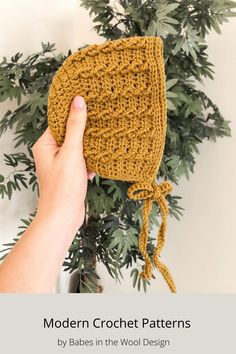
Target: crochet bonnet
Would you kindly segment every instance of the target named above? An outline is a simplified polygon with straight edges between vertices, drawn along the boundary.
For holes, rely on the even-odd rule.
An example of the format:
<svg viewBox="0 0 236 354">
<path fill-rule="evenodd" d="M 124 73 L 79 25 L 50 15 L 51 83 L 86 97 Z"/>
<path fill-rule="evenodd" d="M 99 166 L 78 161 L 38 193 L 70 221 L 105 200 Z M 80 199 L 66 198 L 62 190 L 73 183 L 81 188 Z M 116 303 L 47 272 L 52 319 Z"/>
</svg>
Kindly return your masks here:
<svg viewBox="0 0 236 354">
<path fill-rule="evenodd" d="M 139 237 L 139 249 L 145 261 L 143 270 L 139 275 L 145 279 L 151 279 L 152 273 L 152 264 L 154 264 L 162 274 L 172 292 L 175 292 L 175 285 L 167 268 L 160 260 L 160 254 L 164 245 L 168 208 L 165 196 L 171 192 L 171 184 L 167 181 L 157 184 L 155 180 L 161 161 L 165 144 L 166 128 L 166 94 L 163 52 L 163 43 L 160 37 L 137 37 L 123 38 L 103 43 L 91 45 L 74 53 L 67 58 L 54 76 L 49 90 L 48 103 L 48 124 L 59 146 L 64 142 L 66 123 L 71 103 L 75 95 L 83 96 L 87 104 L 88 115 L 83 140 L 83 150 L 87 168 L 104 178 L 127 181 L 132 183 L 128 189 L 127 194 L 130 199 L 137 200 L 143 200 L 142 217 L 143 218 Z M 151 259 L 147 251 L 148 233 L 148 223 L 153 201 L 158 202 L 162 219 L 157 238 L 157 244 Z"/>
</svg>

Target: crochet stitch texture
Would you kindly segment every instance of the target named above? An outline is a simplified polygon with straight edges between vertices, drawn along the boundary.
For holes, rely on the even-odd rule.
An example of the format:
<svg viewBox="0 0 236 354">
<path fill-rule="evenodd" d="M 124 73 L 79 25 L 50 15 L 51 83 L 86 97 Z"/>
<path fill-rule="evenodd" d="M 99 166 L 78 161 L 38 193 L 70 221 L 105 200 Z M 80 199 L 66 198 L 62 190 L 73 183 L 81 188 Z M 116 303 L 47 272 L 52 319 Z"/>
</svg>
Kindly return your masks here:
<svg viewBox="0 0 236 354">
<path fill-rule="evenodd" d="M 163 43 L 160 37 L 141 37 L 137 36 L 110 41 L 98 45 L 94 44 L 76 52 L 68 57 L 53 78 L 49 91 L 48 102 L 48 124 L 59 146 L 64 142 L 66 123 L 71 103 L 75 95 L 83 96 L 87 104 L 87 121 L 83 141 L 84 155 L 88 169 L 95 172 L 105 178 L 127 181 L 134 183 L 129 187 L 127 194 L 130 199 L 137 200 L 143 200 L 143 224 L 141 228 L 139 239 L 139 248 L 144 258 L 145 264 L 140 276 L 146 279 L 150 279 L 152 275 L 152 262 L 147 251 L 148 231 L 148 221 L 153 201 L 156 201 L 159 205 L 162 218 L 162 223 L 159 229 L 157 245 L 153 255 L 153 262 L 162 274 L 172 292 L 176 291 L 174 283 L 168 269 L 159 259 L 161 251 L 164 246 L 168 208 L 165 197 L 172 189 L 171 185 L 167 180 L 159 185 L 154 181 L 159 169 L 164 149 L 166 132 L 166 94 L 163 52 Z"/>
</svg>

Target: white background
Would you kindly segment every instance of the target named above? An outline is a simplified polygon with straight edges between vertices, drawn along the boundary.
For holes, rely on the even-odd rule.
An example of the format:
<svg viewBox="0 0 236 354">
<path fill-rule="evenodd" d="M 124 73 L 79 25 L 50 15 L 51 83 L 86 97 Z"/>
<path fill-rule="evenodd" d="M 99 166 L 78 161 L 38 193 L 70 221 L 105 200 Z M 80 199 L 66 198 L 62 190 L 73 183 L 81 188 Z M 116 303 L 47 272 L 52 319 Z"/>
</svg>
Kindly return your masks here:
<svg viewBox="0 0 236 354">
<path fill-rule="evenodd" d="M 216 143 L 204 142 L 200 148 L 200 155 L 195 158 L 197 162 L 194 173 L 188 182 L 184 177 L 173 192 L 183 197 L 181 205 L 186 209 L 180 222 L 169 218 L 167 242 L 162 257 L 171 270 L 176 282 L 179 293 L 236 292 L 236 259 L 235 255 L 236 243 L 235 201 L 236 197 L 236 166 L 235 161 L 236 141 L 235 137 L 236 129 L 236 97 L 235 93 L 236 73 L 235 67 L 236 61 L 236 22 L 234 18 L 222 27 L 222 35 L 211 33 L 207 39 L 209 56 L 210 61 L 215 64 L 215 76 L 214 81 L 206 80 L 204 90 L 208 95 L 219 107 L 223 115 L 227 120 L 231 120 L 232 138 L 219 139 Z M 9 0 L 1 3 L 0 24 L 0 56 L 10 56 L 19 51 L 27 55 L 41 49 L 40 42 L 56 42 L 57 52 L 67 52 L 70 47 L 73 51 L 84 44 L 100 43 L 104 40 L 98 37 L 95 32 L 91 31 L 92 22 L 85 10 L 79 7 L 79 2 L 74 0 L 40 0 L 36 1 L 24 0 Z M 26 217 L 36 207 L 36 196 L 29 191 L 14 193 L 11 201 L 5 200 L 0 200 L 0 242 L 9 240 L 16 235 L 20 218 Z M 105 271 L 103 267 L 98 266 L 105 292 L 133 292 L 129 272 L 125 275 L 125 279 L 121 285 L 116 284 Z M 11 154 L 13 145 L 11 132 L 0 138 L 0 174 L 8 175 L 9 171 L 3 161 L 3 152 Z M 150 288 L 149 292 L 167 292 L 168 290 L 162 278 L 158 277 Z M 67 285 L 67 277 L 62 273 L 59 283 L 60 291 L 66 291 Z M 13 107 L 12 103 L 8 102 L 0 105 L 0 116 L 9 108 Z M 45 263 L 47 258 L 51 254 L 45 254 Z"/>
</svg>

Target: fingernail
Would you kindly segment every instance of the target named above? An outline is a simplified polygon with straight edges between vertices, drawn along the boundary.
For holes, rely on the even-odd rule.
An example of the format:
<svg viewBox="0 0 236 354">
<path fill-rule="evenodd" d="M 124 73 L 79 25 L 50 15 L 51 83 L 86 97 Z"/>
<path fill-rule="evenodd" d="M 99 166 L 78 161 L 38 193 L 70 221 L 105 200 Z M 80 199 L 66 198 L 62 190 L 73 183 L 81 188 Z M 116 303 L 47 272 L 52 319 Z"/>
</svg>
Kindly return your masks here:
<svg viewBox="0 0 236 354">
<path fill-rule="evenodd" d="M 81 110 L 85 107 L 85 103 L 84 98 L 80 96 L 76 96 L 73 101 L 73 106 L 77 111 Z"/>
</svg>

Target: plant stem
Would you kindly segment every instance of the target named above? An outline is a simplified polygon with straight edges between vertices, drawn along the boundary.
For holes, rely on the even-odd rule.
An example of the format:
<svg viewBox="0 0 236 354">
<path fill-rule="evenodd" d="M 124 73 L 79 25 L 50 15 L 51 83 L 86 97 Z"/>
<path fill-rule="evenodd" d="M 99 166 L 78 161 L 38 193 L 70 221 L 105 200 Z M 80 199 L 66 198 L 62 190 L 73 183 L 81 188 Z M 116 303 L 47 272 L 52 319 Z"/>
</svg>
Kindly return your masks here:
<svg viewBox="0 0 236 354">
<path fill-rule="evenodd" d="M 102 288 L 99 284 L 99 279 L 95 276 L 97 275 L 96 268 L 96 239 L 94 235 L 94 231 L 92 229 L 90 233 L 90 231 L 87 227 L 90 223 L 94 222 L 95 218 L 91 215 L 92 216 L 87 217 L 88 214 L 86 213 L 85 221 L 84 222 L 84 226 L 85 232 L 82 238 L 82 243 L 84 251 L 84 256 L 83 254 L 84 262 L 84 273 L 83 275 L 81 274 L 82 279 L 81 284 L 86 290 L 86 287 L 88 291 L 85 290 L 84 292 L 93 292 L 98 293 L 102 292 Z"/>
</svg>

